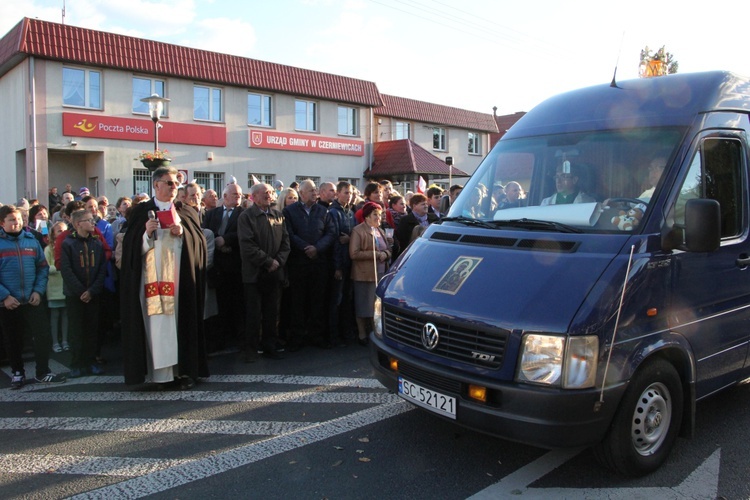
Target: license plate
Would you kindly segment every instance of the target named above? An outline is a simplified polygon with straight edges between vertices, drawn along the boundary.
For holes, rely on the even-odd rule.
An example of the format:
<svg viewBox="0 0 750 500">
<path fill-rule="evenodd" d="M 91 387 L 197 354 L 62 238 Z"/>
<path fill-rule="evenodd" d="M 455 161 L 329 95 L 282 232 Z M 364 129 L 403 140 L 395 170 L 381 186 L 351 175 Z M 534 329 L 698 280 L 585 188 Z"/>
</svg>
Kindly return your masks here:
<svg viewBox="0 0 750 500">
<path fill-rule="evenodd" d="M 403 398 L 413 403 L 452 419 L 456 419 L 456 401 L 454 397 L 448 396 L 413 383 L 399 376 L 398 394 Z"/>
</svg>

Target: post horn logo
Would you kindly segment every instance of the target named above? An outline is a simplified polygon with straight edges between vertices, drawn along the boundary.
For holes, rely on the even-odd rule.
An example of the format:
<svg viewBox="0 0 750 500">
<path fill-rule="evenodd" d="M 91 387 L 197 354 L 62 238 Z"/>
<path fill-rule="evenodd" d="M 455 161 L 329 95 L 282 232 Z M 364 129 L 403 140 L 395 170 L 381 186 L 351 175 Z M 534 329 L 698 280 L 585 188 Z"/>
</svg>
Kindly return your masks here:
<svg viewBox="0 0 750 500">
<path fill-rule="evenodd" d="M 258 146 L 262 144 L 263 138 L 263 132 L 259 131 L 252 131 L 251 136 L 251 138 L 252 144 Z"/>
<path fill-rule="evenodd" d="M 86 133 L 89 133 L 93 131 L 96 127 L 96 125 L 89 123 L 87 119 L 83 119 L 76 124 L 72 127 L 78 129 Z"/>
</svg>

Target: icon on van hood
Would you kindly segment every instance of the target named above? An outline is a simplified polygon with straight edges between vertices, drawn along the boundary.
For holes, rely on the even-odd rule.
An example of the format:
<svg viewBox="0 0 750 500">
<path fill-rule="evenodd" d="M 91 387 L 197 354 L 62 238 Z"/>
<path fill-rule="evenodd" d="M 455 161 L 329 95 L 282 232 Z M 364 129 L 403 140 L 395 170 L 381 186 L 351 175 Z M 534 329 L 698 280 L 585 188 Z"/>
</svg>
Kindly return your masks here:
<svg viewBox="0 0 750 500">
<path fill-rule="evenodd" d="M 484 258 L 478 257 L 459 256 L 451 265 L 441 277 L 438 281 L 433 289 L 434 292 L 444 293 L 454 295 L 457 293 L 463 284 Z"/>
</svg>

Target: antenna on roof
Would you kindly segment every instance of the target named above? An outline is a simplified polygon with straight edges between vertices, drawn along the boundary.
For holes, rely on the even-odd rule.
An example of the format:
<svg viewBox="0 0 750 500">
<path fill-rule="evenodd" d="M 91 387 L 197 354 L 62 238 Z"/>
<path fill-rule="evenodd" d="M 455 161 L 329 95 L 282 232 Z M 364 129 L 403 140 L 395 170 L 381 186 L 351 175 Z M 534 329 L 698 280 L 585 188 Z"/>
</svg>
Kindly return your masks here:
<svg viewBox="0 0 750 500">
<path fill-rule="evenodd" d="M 619 88 L 616 81 L 616 74 L 618 67 L 619 63 L 619 59 L 621 54 L 622 47 L 624 40 L 625 31 L 623 31 L 621 42 L 618 52 L 618 54 L 611 83 L 610 82 L 610 87 L 615 88 Z"/>
<path fill-rule="evenodd" d="M 63 0 L 62 17 L 62 24 L 65 24 L 65 17 L 66 13 L 65 4 L 65 0 Z"/>
</svg>

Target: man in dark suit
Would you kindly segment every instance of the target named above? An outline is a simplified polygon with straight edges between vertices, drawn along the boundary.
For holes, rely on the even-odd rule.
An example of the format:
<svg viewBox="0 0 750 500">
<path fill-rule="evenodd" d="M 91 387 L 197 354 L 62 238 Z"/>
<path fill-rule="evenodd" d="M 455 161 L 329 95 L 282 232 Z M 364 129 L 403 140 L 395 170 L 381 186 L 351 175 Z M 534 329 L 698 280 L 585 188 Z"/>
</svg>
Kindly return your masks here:
<svg viewBox="0 0 750 500">
<path fill-rule="evenodd" d="M 328 280 L 330 250 L 337 236 L 334 221 L 329 217 L 327 208 L 317 202 L 317 189 L 313 180 L 307 179 L 299 184 L 299 201 L 284 208 L 283 214 L 290 241 L 291 250 L 288 261 L 291 301 L 291 336 L 288 343 L 288 350 L 293 351 L 299 350 L 305 343 L 313 343 L 322 347 L 330 347 L 330 341 L 326 328 L 326 322 L 328 311 L 328 297 L 326 293 Z"/>
<path fill-rule="evenodd" d="M 203 227 L 214 232 L 215 242 L 214 267 L 209 274 L 209 285 L 213 284 L 216 291 L 219 313 L 219 331 L 207 337 L 210 352 L 230 348 L 239 348 L 240 339 L 244 336 L 244 307 L 243 286 L 241 272 L 241 260 L 237 228 L 237 221 L 242 210 L 240 206 L 243 191 L 237 183 L 229 183 L 223 191 L 223 205 L 207 211 L 204 216 Z"/>
<path fill-rule="evenodd" d="M 246 305 L 246 347 L 245 362 L 253 362 L 257 357 L 258 348 L 262 348 L 264 356 L 273 359 L 280 359 L 284 356 L 277 350 L 279 316 L 282 287 L 286 281 L 286 262 L 290 252 L 289 236 L 286 229 L 282 212 L 272 207 L 275 193 L 269 184 L 257 184 L 251 187 L 253 205 L 243 212 L 239 218 L 238 227 Z"/>
</svg>

